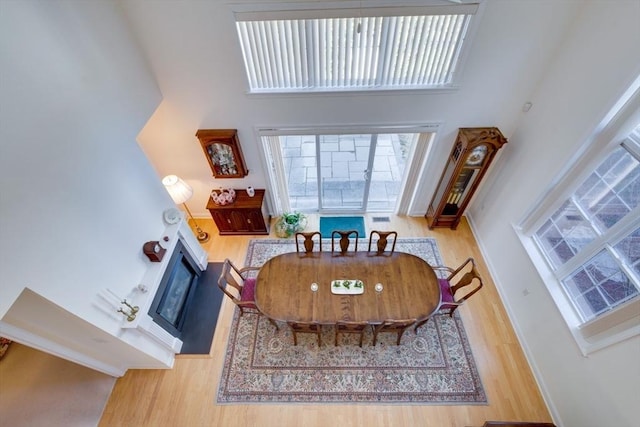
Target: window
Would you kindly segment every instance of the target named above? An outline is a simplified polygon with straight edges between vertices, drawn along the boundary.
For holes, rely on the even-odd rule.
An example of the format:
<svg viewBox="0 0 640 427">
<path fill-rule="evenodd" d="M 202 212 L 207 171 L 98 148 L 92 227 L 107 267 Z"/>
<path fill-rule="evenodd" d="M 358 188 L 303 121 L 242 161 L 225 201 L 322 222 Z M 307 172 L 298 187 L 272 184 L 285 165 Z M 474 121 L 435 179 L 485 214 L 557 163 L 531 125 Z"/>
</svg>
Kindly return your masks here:
<svg viewBox="0 0 640 427">
<path fill-rule="evenodd" d="M 446 7 L 393 7 L 257 12 L 236 12 L 236 23 L 251 93 L 282 92 L 442 88 L 451 86 L 458 65 L 465 36 L 472 16 L 478 8 L 477 4 Z"/>
<path fill-rule="evenodd" d="M 581 178 L 566 184 L 565 196 L 559 199 L 559 206 L 532 216 L 524 221 L 523 232 L 528 226 L 532 245 L 525 245 L 551 293 L 585 354 L 640 331 L 640 124 L 636 121 L 636 127 L 622 141 L 599 153 L 600 160 L 590 161 L 594 166 L 580 174 Z"/>
<path fill-rule="evenodd" d="M 640 141 L 640 125 L 626 141 L 611 152 L 562 205 L 534 234 L 534 239 L 552 267 L 569 298 L 573 303 L 582 321 L 588 321 L 638 296 L 640 285 L 640 227 L 627 231 L 626 224 L 638 222 L 640 201 L 640 145 L 633 140 L 634 136 Z M 636 159 L 633 152 L 634 147 L 638 154 Z M 619 227 L 623 230 L 616 232 Z"/>
</svg>

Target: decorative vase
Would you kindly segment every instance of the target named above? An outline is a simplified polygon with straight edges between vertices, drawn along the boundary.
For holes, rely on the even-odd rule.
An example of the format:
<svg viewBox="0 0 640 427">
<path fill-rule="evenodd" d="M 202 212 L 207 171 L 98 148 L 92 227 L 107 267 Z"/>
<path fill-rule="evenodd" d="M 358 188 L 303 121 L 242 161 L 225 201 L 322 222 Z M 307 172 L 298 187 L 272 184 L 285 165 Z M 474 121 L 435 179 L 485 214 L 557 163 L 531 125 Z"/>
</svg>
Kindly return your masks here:
<svg viewBox="0 0 640 427">
<path fill-rule="evenodd" d="M 254 197 L 255 193 L 255 191 L 253 187 L 252 186 L 248 186 L 246 189 L 246 191 L 249 197 Z"/>
<path fill-rule="evenodd" d="M 307 219 L 305 215 L 300 213 L 284 213 L 278 220 L 275 225 L 275 232 L 278 237 L 287 238 L 293 236 L 296 232 L 304 230 L 307 224 Z"/>
<path fill-rule="evenodd" d="M 225 189 L 221 188 L 218 190 L 213 190 L 211 193 L 211 198 L 215 204 L 223 206 L 230 204 L 234 202 L 236 197 L 236 193 L 234 189 Z"/>
</svg>

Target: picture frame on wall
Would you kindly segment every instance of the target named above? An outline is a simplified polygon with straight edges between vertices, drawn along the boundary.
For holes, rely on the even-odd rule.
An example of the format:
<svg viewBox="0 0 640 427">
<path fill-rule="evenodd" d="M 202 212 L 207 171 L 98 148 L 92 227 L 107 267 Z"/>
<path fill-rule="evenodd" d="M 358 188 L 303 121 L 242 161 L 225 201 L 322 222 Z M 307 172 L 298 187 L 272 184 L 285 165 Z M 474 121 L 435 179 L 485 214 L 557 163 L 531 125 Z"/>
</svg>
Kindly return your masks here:
<svg viewBox="0 0 640 427">
<path fill-rule="evenodd" d="M 211 168 L 212 172 L 214 178 L 241 178 L 249 174 L 245 163 L 236 129 L 201 129 L 196 132 L 196 136 L 199 140 L 206 158 Z"/>
</svg>

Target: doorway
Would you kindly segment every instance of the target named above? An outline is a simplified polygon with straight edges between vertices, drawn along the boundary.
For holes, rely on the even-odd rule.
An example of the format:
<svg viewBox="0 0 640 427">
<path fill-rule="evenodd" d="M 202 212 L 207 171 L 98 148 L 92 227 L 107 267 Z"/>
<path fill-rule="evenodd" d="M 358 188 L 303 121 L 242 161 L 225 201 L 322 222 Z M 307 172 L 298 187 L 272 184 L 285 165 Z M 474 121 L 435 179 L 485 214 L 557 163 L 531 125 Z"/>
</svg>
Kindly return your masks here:
<svg viewBox="0 0 640 427">
<path fill-rule="evenodd" d="M 355 134 L 353 135 L 317 135 L 315 144 L 316 152 L 316 171 L 319 176 L 313 185 L 317 186 L 318 202 L 318 211 L 322 213 L 347 211 L 352 212 L 365 212 L 368 206 L 374 160 L 376 156 L 377 134 Z M 296 208 L 298 197 L 304 197 L 304 195 L 290 192 L 289 198 L 296 197 L 292 201 L 292 209 Z M 292 158 L 292 165 L 296 159 Z"/>
<path fill-rule="evenodd" d="M 421 158 L 427 144 L 420 144 L 419 141 L 429 142 L 431 133 L 406 132 L 332 132 L 307 134 L 283 130 L 271 135 L 261 135 L 266 158 L 276 212 L 293 211 L 327 214 L 359 214 L 367 212 L 395 213 L 407 187 L 407 177 L 417 175 L 408 173 L 415 158 Z"/>
</svg>

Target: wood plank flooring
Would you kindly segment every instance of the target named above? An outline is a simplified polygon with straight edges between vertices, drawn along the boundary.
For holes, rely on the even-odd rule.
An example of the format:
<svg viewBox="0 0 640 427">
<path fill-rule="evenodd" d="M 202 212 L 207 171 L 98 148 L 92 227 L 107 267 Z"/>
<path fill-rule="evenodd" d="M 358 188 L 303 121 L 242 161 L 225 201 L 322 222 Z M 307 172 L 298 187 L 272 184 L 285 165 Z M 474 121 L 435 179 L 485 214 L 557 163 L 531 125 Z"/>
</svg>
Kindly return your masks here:
<svg viewBox="0 0 640 427">
<path fill-rule="evenodd" d="M 372 222 L 370 216 L 365 216 L 366 229 L 397 230 L 400 237 L 436 237 L 445 265 L 456 266 L 470 256 L 475 257 L 486 286 L 458 310 L 463 320 L 488 399 L 489 405 L 449 405 L 445 406 L 345 404 L 281 404 L 217 405 L 215 399 L 234 307 L 227 299 L 223 303 L 210 354 L 199 356 L 178 356 L 173 370 L 131 370 L 123 377 L 118 379 L 105 409 L 99 426 L 259 426 L 263 427 L 390 426 L 478 427 L 488 420 L 553 422 L 517 339 L 471 231 L 466 221 L 462 222 L 456 231 L 445 229 L 429 230 L 425 218 L 399 217 L 391 216 L 391 222 Z M 243 263 L 249 240 L 258 236 L 218 236 L 213 220 L 198 220 L 199 225 L 213 236 L 204 246 L 209 255 L 209 261 L 218 262 L 228 257 L 239 264 Z M 310 216 L 307 230 L 319 229 L 318 216 Z"/>
</svg>

